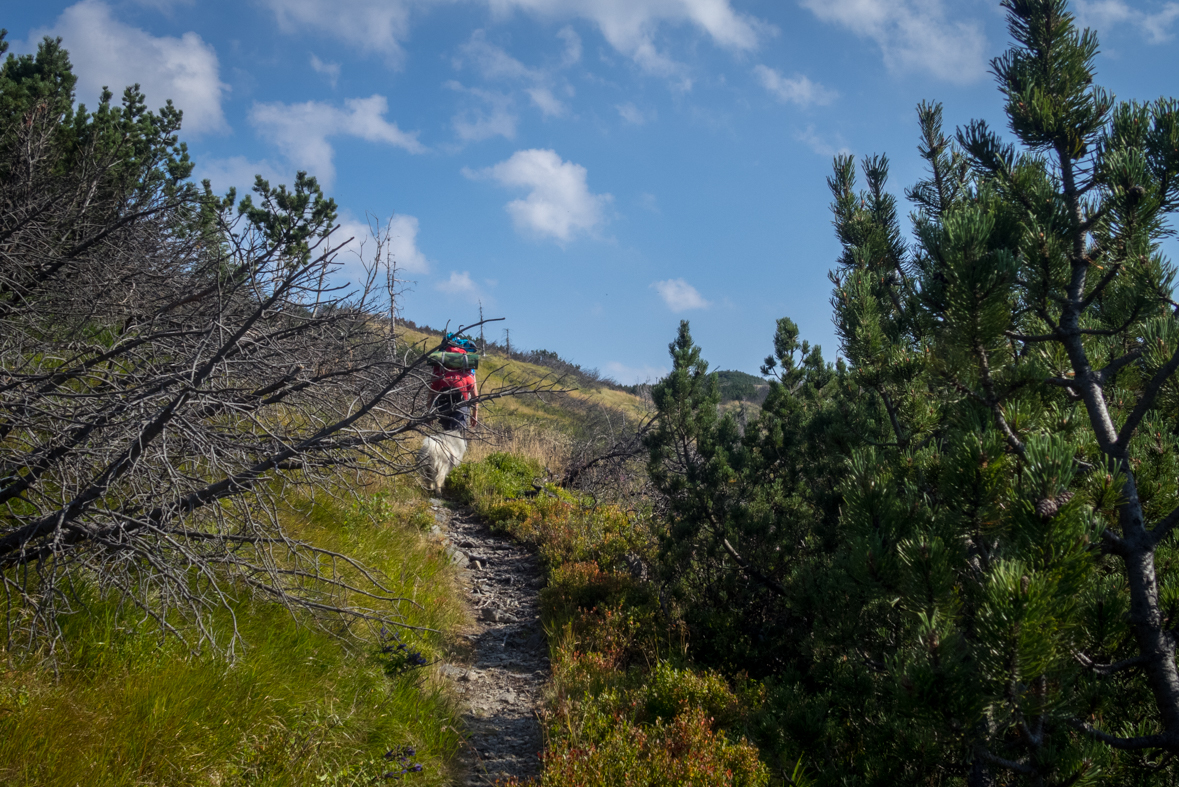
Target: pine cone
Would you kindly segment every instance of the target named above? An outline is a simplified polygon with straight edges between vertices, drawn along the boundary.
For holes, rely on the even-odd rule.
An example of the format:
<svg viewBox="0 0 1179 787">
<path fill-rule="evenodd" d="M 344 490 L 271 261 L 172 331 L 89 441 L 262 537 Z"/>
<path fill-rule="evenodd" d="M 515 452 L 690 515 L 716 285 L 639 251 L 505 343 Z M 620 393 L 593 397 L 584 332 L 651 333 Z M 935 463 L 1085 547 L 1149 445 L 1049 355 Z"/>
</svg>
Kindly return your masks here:
<svg viewBox="0 0 1179 787">
<path fill-rule="evenodd" d="M 1059 508 L 1054 499 L 1046 498 L 1037 502 L 1035 506 L 1035 513 L 1042 519 L 1047 520 L 1055 516 Z"/>
<path fill-rule="evenodd" d="M 1036 503 L 1035 508 L 1036 514 L 1045 520 L 1050 519 L 1056 515 L 1061 507 L 1065 505 L 1073 498 L 1074 494 L 1072 491 L 1066 490 L 1054 498 L 1048 498 L 1042 499 Z"/>
</svg>

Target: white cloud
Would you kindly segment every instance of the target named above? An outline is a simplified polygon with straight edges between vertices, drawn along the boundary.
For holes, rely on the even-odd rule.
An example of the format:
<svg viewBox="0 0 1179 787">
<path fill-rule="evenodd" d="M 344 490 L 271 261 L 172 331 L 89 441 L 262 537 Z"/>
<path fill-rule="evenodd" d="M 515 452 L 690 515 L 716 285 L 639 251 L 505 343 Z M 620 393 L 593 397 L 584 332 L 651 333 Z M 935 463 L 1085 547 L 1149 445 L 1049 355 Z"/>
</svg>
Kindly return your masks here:
<svg viewBox="0 0 1179 787">
<path fill-rule="evenodd" d="M 273 12 L 280 28 L 287 33 L 306 31 L 317 37 L 330 36 L 366 54 L 382 55 L 391 67 L 399 67 L 404 59 L 403 43 L 409 38 L 411 6 L 416 4 L 405 0 L 351 0 L 345 3 L 334 0 L 262 0 L 263 4 Z"/>
<path fill-rule="evenodd" d="M 874 40 L 881 49 L 887 67 L 896 72 L 925 71 L 937 78 L 960 84 L 971 82 L 986 75 L 986 41 L 978 21 L 952 21 L 948 18 L 942 0 L 800 0 L 801 5 L 811 11 L 821 20 L 841 25 L 859 36 Z"/>
<path fill-rule="evenodd" d="M 680 76 L 680 66 L 656 48 L 655 34 L 662 23 L 690 24 L 707 35 L 717 45 L 735 51 L 747 51 L 756 48 L 760 40 L 772 30 L 769 25 L 748 15 L 735 11 L 728 0 L 487 0 L 492 10 L 501 13 L 520 10 L 551 18 L 577 17 L 595 23 L 611 47 L 635 60 L 645 70 L 661 76 Z"/>
<path fill-rule="evenodd" d="M 322 61 L 317 55 L 311 54 L 310 64 L 315 72 L 325 75 L 328 79 L 332 88 L 336 87 L 341 71 L 341 65 L 337 63 L 327 62 Z"/>
<path fill-rule="evenodd" d="M 605 208 L 614 198 L 609 194 L 592 194 L 587 186 L 587 170 L 581 165 L 563 161 L 553 150 L 531 149 L 516 152 L 511 158 L 494 166 L 477 171 L 464 170 L 464 174 L 473 178 L 490 178 L 504 186 L 529 189 L 527 197 L 509 202 L 506 208 L 519 232 L 541 237 L 548 236 L 564 244 L 579 233 L 592 233 L 606 220 Z"/>
<path fill-rule="evenodd" d="M 753 70 L 763 86 L 780 101 L 784 103 L 792 103 L 802 107 L 814 105 L 824 106 L 830 104 L 838 97 L 838 93 L 818 83 L 814 82 L 804 75 L 798 74 L 792 77 L 785 77 L 779 72 L 764 65 L 757 65 Z"/>
<path fill-rule="evenodd" d="M 391 246 L 391 250 L 399 268 L 408 273 L 423 273 L 429 271 L 429 263 L 426 257 L 417 247 L 417 237 L 419 229 L 419 223 L 416 217 L 403 214 L 398 214 L 393 217 L 389 227 Z"/>
<path fill-rule="evenodd" d="M 61 37 L 73 63 L 81 99 L 93 107 L 104 86 L 109 86 L 118 100 L 127 85 L 139 83 L 150 108 L 159 108 L 169 99 L 184 112 L 184 130 L 188 136 L 211 132 L 223 132 L 229 129 L 220 105 L 224 94 L 229 88 L 219 80 L 219 63 L 215 50 L 193 31 L 178 37 L 158 37 L 114 19 L 110 6 L 98 0 L 83 0 L 63 11 L 52 27 L 31 31 L 28 41 L 28 48 L 34 51 L 42 36 Z"/>
<path fill-rule="evenodd" d="M 338 136 L 349 136 L 399 147 L 411 153 L 420 153 L 425 151 L 416 134 L 401 131 L 396 124 L 384 119 L 389 105 L 384 96 L 374 95 L 368 98 L 345 99 L 343 109 L 321 102 L 307 102 L 299 104 L 255 103 L 249 114 L 250 121 L 260 135 L 275 144 L 291 163 L 317 177 L 324 186 L 330 186 L 335 176 L 334 151 L 327 138 Z"/>
<path fill-rule="evenodd" d="M 451 89 L 476 99 L 477 103 L 462 110 L 452 118 L 452 124 L 458 137 L 465 141 L 479 141 L 495 136 L 502 136 L 508 139 L 514 138 L 518 119 L 512 111 L 513 102 L 510 95 L 476 88 L 468 88 L 455 81 L 448 81 L 445 86 Z"/>
<path fill-rule="evenodd" d="M 523 79 L 540 80 L 543 75 L 538 71 L 529 68 L 509 54 L 503 49 L 487 41 L 485 30 L 475 30 L 469 40 L 459 47 L 460 57 L 455 59 L 455 67 L 459 68 L 468 63 L 474 66 L 486 80 L 510 80 Z"/>
<path fill-rule="evenodd" d="M 656 48 L 655 36 L 663 24 L 691 25 L 709 37 L 717 45 L 737 52 L 755 49 L 761 39 L 775 31 L 771 25 L 734 9 L 730 0 L 484 0 L 495 15 L 504 16 L 516 10 L 551 19 L 584 19 L 595 25 L 613 48 L 626 55 L 650 73 L 682 79 L 682 67 Z M 412 14 L 452 0 L 277 0 L 261 0 L 274 14 L 280 28 L 287 32 L 308 32 L 317 36 L 329 35 L 368 54 L 381 54 L 392 67 L 399 67 L 405 58 L 403 45 L 409 38 Z M 580 58 L 581 42 L 570 28 L 564 28 L 560 34 L 566 43 L 565 64 L 576 62 Z"/>
<path fill-rule="evenodd" d="M 195 0 L 131 0 L 136 5 L 151 8 L 163 13 L 169 14 L 179 7 L 191 7 L 195 2 Z"/>
<path fill-rule="evenodd" d="M 565 44 L 565 50 L 562 57 L 562 65 L 566 66 L 570 66 L 580 61 L 582 54 L 582 45 L 581 40 L 577 33 L 568 25 L 558 31 L 557 35 Z"/>
<path fill-rule="evenodd" d="M 446 294 L 473 304 L 481 302 L 484 306 L 491 305 L 494 301 L 482 288 L 472 280 L 469 272 L 451 272 L 449 279 L 445 281 L 439 282 L 435 285 L 436 289 Z"/>
<path fill-rule="evenodd" d="M 622 384 L 627 385 L 653 383 L 664 377 L 668 372 L 667 367 L 643 365 L 637 366 L 629 366 L 616 361 L 610 361 L 605 364 L 604 370 L 607 375 Z"/>
<path fill-rule="evenodd" d="M 615 107 L 622 119 L 626 122 L 635 125 L 642 125 L 656 118 L 657 114 L 654 108 L 647 113 L 640 109 L 632 102 L 626 102 Z"/>
<path fill-rule="evenodd" d="M 1179 18 L 1179 3 L 1169 2 L 1162 4 L 1154 14 L 1131 6 L 1124 0 L 1077 0 L 1076 4 L 1078 19 L 1081 25 L 1098 29 L 1104 28 L 1108 29 L 1120 24 L 1127 24 L 1137 27 L 1149 44 L 1159 44 L 1173 39 L 1172 27 Z"/>
<path fill-rule="evenodd" d="M 560 117 L 567 113 L 568 107 L 554 95 L 550 89 L 545 87 L 535 87 L 526 90 L 534 105 L 540 109 L 545 117 Z"/>
<path fill-rule="evenodd" d="M 820 135 L 816 130 L 814 125 L 809 125 L 804 129 L 796 133 L 795 138 L 802 142 L 819 155 L 827 157 L 850 154 L 851 150 L 844 144 L 842 138 L 837 135 L 832 140 Z"/>
<path fill-rule="evenodd" d="M 679 278 L 655 282 L 650 286 L 656 290 L 670 310 L 678 312 L 694 309 L 708 308 L 711 304 L 703 298 L 697 290 L 683 279 Z"/>
<path fill-rule="evenodd" d="M 430 266 L 426 256 L 417 248 L 418 218 L 409 215 L 395 214 L 386 224 L 370 214 L 365 221 L 356 220 L 348 211 L 342 211 L 338 229 L 332 236 L 333 247 L 343 245 L 339 250 L 337 259 L 342 265 L 338 278 L 349 280 L 354 285 L 362 285 L 367 275 L 365 265 L 371 266 L 376 260 L 377 248 L 374 233 L 388 234 L 388 246 L 381 250 L 383 260 L 385 252 L 390 254 L 397 265 L 399 279 L 409 274 L 428 273 Z M 376 286 L 385 287 L 383 267 L 378 272 Z"/>
<path fill-rule="evenodd" d="M 532 85 L 524 90 L 535 106 L 547 117 L 558 117 L 567 114 L 568 108 L 554 93 L 551 86 L 552 76 L 544 70 L 527 67 L 500 47 L 487 41 L 485 30 L 476 30 L 468 41 L 459 48 L 459 57 L 455 58 L 454 65 L 458 70 L 469 64 L 487 81 L 527 82 Z M 483 97 L 493 109 L 488 118 L 495 117 L 495 102 L 487 100 L 487 93 Z M 479 128 L 478 123 L 468 121 L 465 126 Z M 507 114 L 506 108 L 501 108 L 500 113 L 501 118 Z M 511 130 L 514 135 L 514 117 Z M 491 128 L 495 124 L 486 124 Z M 507 127 L 501 123 L 501 128 Z"/>
<path fill-rule="evenodd" d="M 267 160 L 252 161 L 241 155 L 222 159 L 201 157 L 197 159 L 193 176 L 196 181 L 209 179 L 215 193 L 224 193 L 230 188 L 236 188 L 238 200 L 250 193 L 258 174 L 273 185 L 284 183 L 291 184 L 294 180 L 294 173 Z"/>
</svg>

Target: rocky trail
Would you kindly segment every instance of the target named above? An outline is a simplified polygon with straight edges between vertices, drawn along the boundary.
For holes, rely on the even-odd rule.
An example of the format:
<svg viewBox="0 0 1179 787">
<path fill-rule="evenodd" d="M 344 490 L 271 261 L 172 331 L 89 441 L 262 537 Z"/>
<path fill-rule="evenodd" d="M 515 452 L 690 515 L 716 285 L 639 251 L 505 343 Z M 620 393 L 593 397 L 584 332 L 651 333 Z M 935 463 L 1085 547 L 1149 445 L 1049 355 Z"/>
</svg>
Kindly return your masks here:
<svg viewBox="0 0 1179 787">
<path fill-rule="evenodd" d="M 463 784 L 469 787 L 491 785 L 510 776 L 525 778 L 538 775 L 543 741 L 539 716 L 543 687 L 551 674 L 547 646 L 541 623 L 538 591 L 545 581 L 538 557 L 522 545 L 495 533 L 469 511 L 436 499 L 430 501 L 435 513 L 434 537 L 441 541 L 459 570 L 476 617 L 472 629 L 464 633 L 471 648 L 466 658 L 442 665 L 442 674 L 453 681 L 465 705 L 465 720 L 471 735 L 466 753 L 467 773 Z"/>
</svg>

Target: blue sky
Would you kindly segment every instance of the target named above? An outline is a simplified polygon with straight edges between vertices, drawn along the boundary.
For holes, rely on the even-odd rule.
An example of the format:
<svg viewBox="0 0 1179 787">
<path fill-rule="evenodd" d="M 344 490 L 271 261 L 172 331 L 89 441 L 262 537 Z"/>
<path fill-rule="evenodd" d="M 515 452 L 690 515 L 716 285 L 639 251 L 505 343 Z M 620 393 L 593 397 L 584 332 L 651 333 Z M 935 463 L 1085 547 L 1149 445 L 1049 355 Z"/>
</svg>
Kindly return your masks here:
<svg viewBox="0 0 1179 787">
<path fill-rule="evenodd" d="M 301 168 L 316 176 L 341 206 L 345 233 L 361 235 L 367 214 L 392 223 L 396 256 L 412 287 L 402 300 L 405 317 L 435 326 L 474 320 L 480 300 L 487 315 L 508 318 L 489 330 L 498 339 L 507 325 L 514 347 L 548 349 L 628 383 L 656 376 L 668 367 L 666 347 L 684 317 L 714 368 L 756 369 L 769 350 L 775 318 L 790 315 L 830 359 L 838 350 L 830 320 L 828 271 L 836 255 L 825 182 L 834 153 L 887 153 L 893 161 L 891 186 L 898 195 L 920 174 L 914 108 L 922 98 L 943 101 L 949 127 L 980 116 L 1001 127 L 1001 102 L 986 64 L 1008 46 L 1002 10 L 991 0 L 257 0 L 143 0 L 70 2 L 5 0 L 1 21 L 16 52 L 30 52 L 43 35 L 62 36 L 80 78 L 78 100 L 93 106 L 102 86 L 141 83 L 151 106 L 170 98 L 185 111 L 185 132 L 198 172 L 220 190 L 249 187 L 255 173 L 286 183 Z M 1100 35 L 1099 81 L 1124 99 L 1179 95 L 1179 1 L 1089 0 L 1073 7 Z"/>
</svg>

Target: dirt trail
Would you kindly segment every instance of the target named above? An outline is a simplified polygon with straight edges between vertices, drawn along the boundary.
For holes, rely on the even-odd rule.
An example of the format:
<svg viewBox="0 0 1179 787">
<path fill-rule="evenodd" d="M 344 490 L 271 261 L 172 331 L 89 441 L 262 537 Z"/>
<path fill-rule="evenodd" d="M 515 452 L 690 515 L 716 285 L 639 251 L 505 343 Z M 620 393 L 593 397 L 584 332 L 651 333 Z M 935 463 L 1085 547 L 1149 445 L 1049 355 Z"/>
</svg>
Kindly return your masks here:
<svg viewBox="0 0 1179 787">
<path fill-rule="evenodd" d="M 467 509 L 453 509 L 441 500 L 431 500 L 436 520 L 434 531 L 458 567 L 475 613 L 475 625 L 466 633 L 472 649 L 467 663 L 443 664 L 441 673 L 453 680 L 466 705 L 465 718 L 471 734 L 467 754 L 466 787 L 489 785 L 509 776 L 526 777 L 538 775 L 543 741 L 538 715 L 542 700 L 542 687 L 551 675 L 547 647 L 540 620 L 538 590 L 545 583 L 538 558 L 526 548 L 505 537 L 494 534 Z"/>
</svg>

